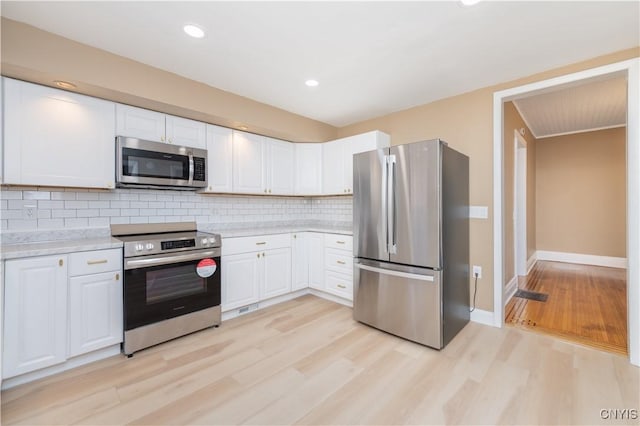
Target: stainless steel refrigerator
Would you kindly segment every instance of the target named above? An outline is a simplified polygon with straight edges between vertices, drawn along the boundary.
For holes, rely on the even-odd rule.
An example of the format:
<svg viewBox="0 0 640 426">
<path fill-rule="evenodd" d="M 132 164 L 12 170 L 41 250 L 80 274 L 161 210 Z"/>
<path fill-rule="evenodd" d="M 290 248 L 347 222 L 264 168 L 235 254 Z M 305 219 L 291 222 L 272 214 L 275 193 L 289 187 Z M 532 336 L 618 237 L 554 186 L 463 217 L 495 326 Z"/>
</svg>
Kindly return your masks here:
<svg viewBox="0 0 640 426">
<path fill-rule="evenodd" d="M 398 336 L 438 349 L 442 348 L 469 322 L 469 162 L 468 157 L 448 147 L 446 143 L 440 139 L 394 146 L 354 155 L 354 319 Z"/>
</svg>

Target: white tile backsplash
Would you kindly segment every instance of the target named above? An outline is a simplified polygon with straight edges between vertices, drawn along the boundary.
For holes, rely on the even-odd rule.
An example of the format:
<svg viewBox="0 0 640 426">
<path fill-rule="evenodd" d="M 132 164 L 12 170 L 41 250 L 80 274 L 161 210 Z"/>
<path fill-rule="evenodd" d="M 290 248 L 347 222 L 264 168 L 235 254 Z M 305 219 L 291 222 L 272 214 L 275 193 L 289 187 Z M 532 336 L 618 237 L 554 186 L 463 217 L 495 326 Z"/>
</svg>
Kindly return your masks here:
<svg viewBox="0 0 640 426">
<path fill-rule="evenodd" d="M 225 195 L 203 195 L 188 191 L 134 189 L 98 190 L 79 190 L 68 188 L 17 188 L 11 187 L 0 190 L 0 222 L 3 232 L 15 230 L 63 230 L 67 228 L 107 228 L 110 224 L 135 223 L 154 223 L 194 221 L 200 224 L 233 226 L 254 223 L 268 224 L 285 223 L 293 224 L 312 221 L 342 223 L 352 223 L 352 197 L 328 197 L 314 198 Z M 35 210 L 33 218 L 26 217 L 25 205 L 31 206 Z"/>
</svg>

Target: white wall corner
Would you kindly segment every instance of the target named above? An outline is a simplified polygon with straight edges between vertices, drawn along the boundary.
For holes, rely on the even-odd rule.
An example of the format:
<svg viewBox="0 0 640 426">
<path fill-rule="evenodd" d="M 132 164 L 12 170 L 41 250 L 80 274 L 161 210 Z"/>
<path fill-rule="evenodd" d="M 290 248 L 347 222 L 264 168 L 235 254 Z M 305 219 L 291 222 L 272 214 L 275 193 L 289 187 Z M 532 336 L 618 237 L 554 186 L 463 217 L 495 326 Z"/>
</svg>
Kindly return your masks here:
<svg viewBox="0 0 640 426">
<path fill-rule="evenodd" d="M 507 284 L 505 287 L 504 292 L 504 297 L 505 305 L 507 304 L 516 292 L 518 288 L 517 284 L 518 282 L 518 277 L 514 276 Z"/>
<path fill-rule="evenodd" d="M 527 261 L 527 270 L 526 274 L 529 275 L 529 274 L 535 265 L 538 259 L 537 255 L 537 251 L 532 254 L 532 255 Z"/>
<path fill-rule="evenodd" d="M 552 261 L 590 265 L 626 269 L 627 265 L 627 259 L 625 258 L 584 254 L 563 252 L 547 251 L 540 250 L 535 253 L 538 260 L 547 261 Z"/>
<path fill-rule="evenodd" d="M 470 321 L 478 323 L 485 325 L 495 327 L 499 327 L 495 323 L 494 318 L 494 314 L 492 311 L 488 311 L 476 309 L 470 313 Z"/>
</svg>

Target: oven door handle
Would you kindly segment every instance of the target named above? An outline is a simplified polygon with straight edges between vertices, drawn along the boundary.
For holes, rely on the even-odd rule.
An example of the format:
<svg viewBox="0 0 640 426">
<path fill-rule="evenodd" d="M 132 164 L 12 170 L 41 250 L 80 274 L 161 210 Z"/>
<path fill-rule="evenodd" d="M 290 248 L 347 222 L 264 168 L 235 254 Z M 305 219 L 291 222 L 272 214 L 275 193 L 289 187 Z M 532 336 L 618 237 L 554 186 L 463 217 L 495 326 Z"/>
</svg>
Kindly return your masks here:
<svg viewBox="0 0 640 426">
<path fill-rule="evenodd" d="M 221 253 L 219 248 L 213 250 L 201 251 L 194 253 L 175 255 L 175 254 L 163 256 L 157 256 L 139 259 L 125 259 L 124 266 L 124 270 L 136 269 L 182 262 L 220 256 Z"/>
</svg>

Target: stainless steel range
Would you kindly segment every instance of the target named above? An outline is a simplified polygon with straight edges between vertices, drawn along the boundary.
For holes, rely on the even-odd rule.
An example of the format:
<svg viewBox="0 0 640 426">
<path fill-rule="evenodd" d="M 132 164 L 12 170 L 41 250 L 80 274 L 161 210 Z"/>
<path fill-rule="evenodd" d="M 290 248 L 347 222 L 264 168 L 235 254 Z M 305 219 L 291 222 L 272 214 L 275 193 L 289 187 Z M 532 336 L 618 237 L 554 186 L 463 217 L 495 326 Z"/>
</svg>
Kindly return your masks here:
<svg viewBox="0 0 640 426">
<path fill-rule="evenodd" d="M 221 239 L 219 235 L 196 231 L 196 222 L 130 225 L 111 225 L 111 235 L 124 242 L 124 335 L 123 352 L 129 356 L 142 349 L 212 326 L 218 326 L 221 322 L 221 290 L 220 269 Z"/>
</svg>

